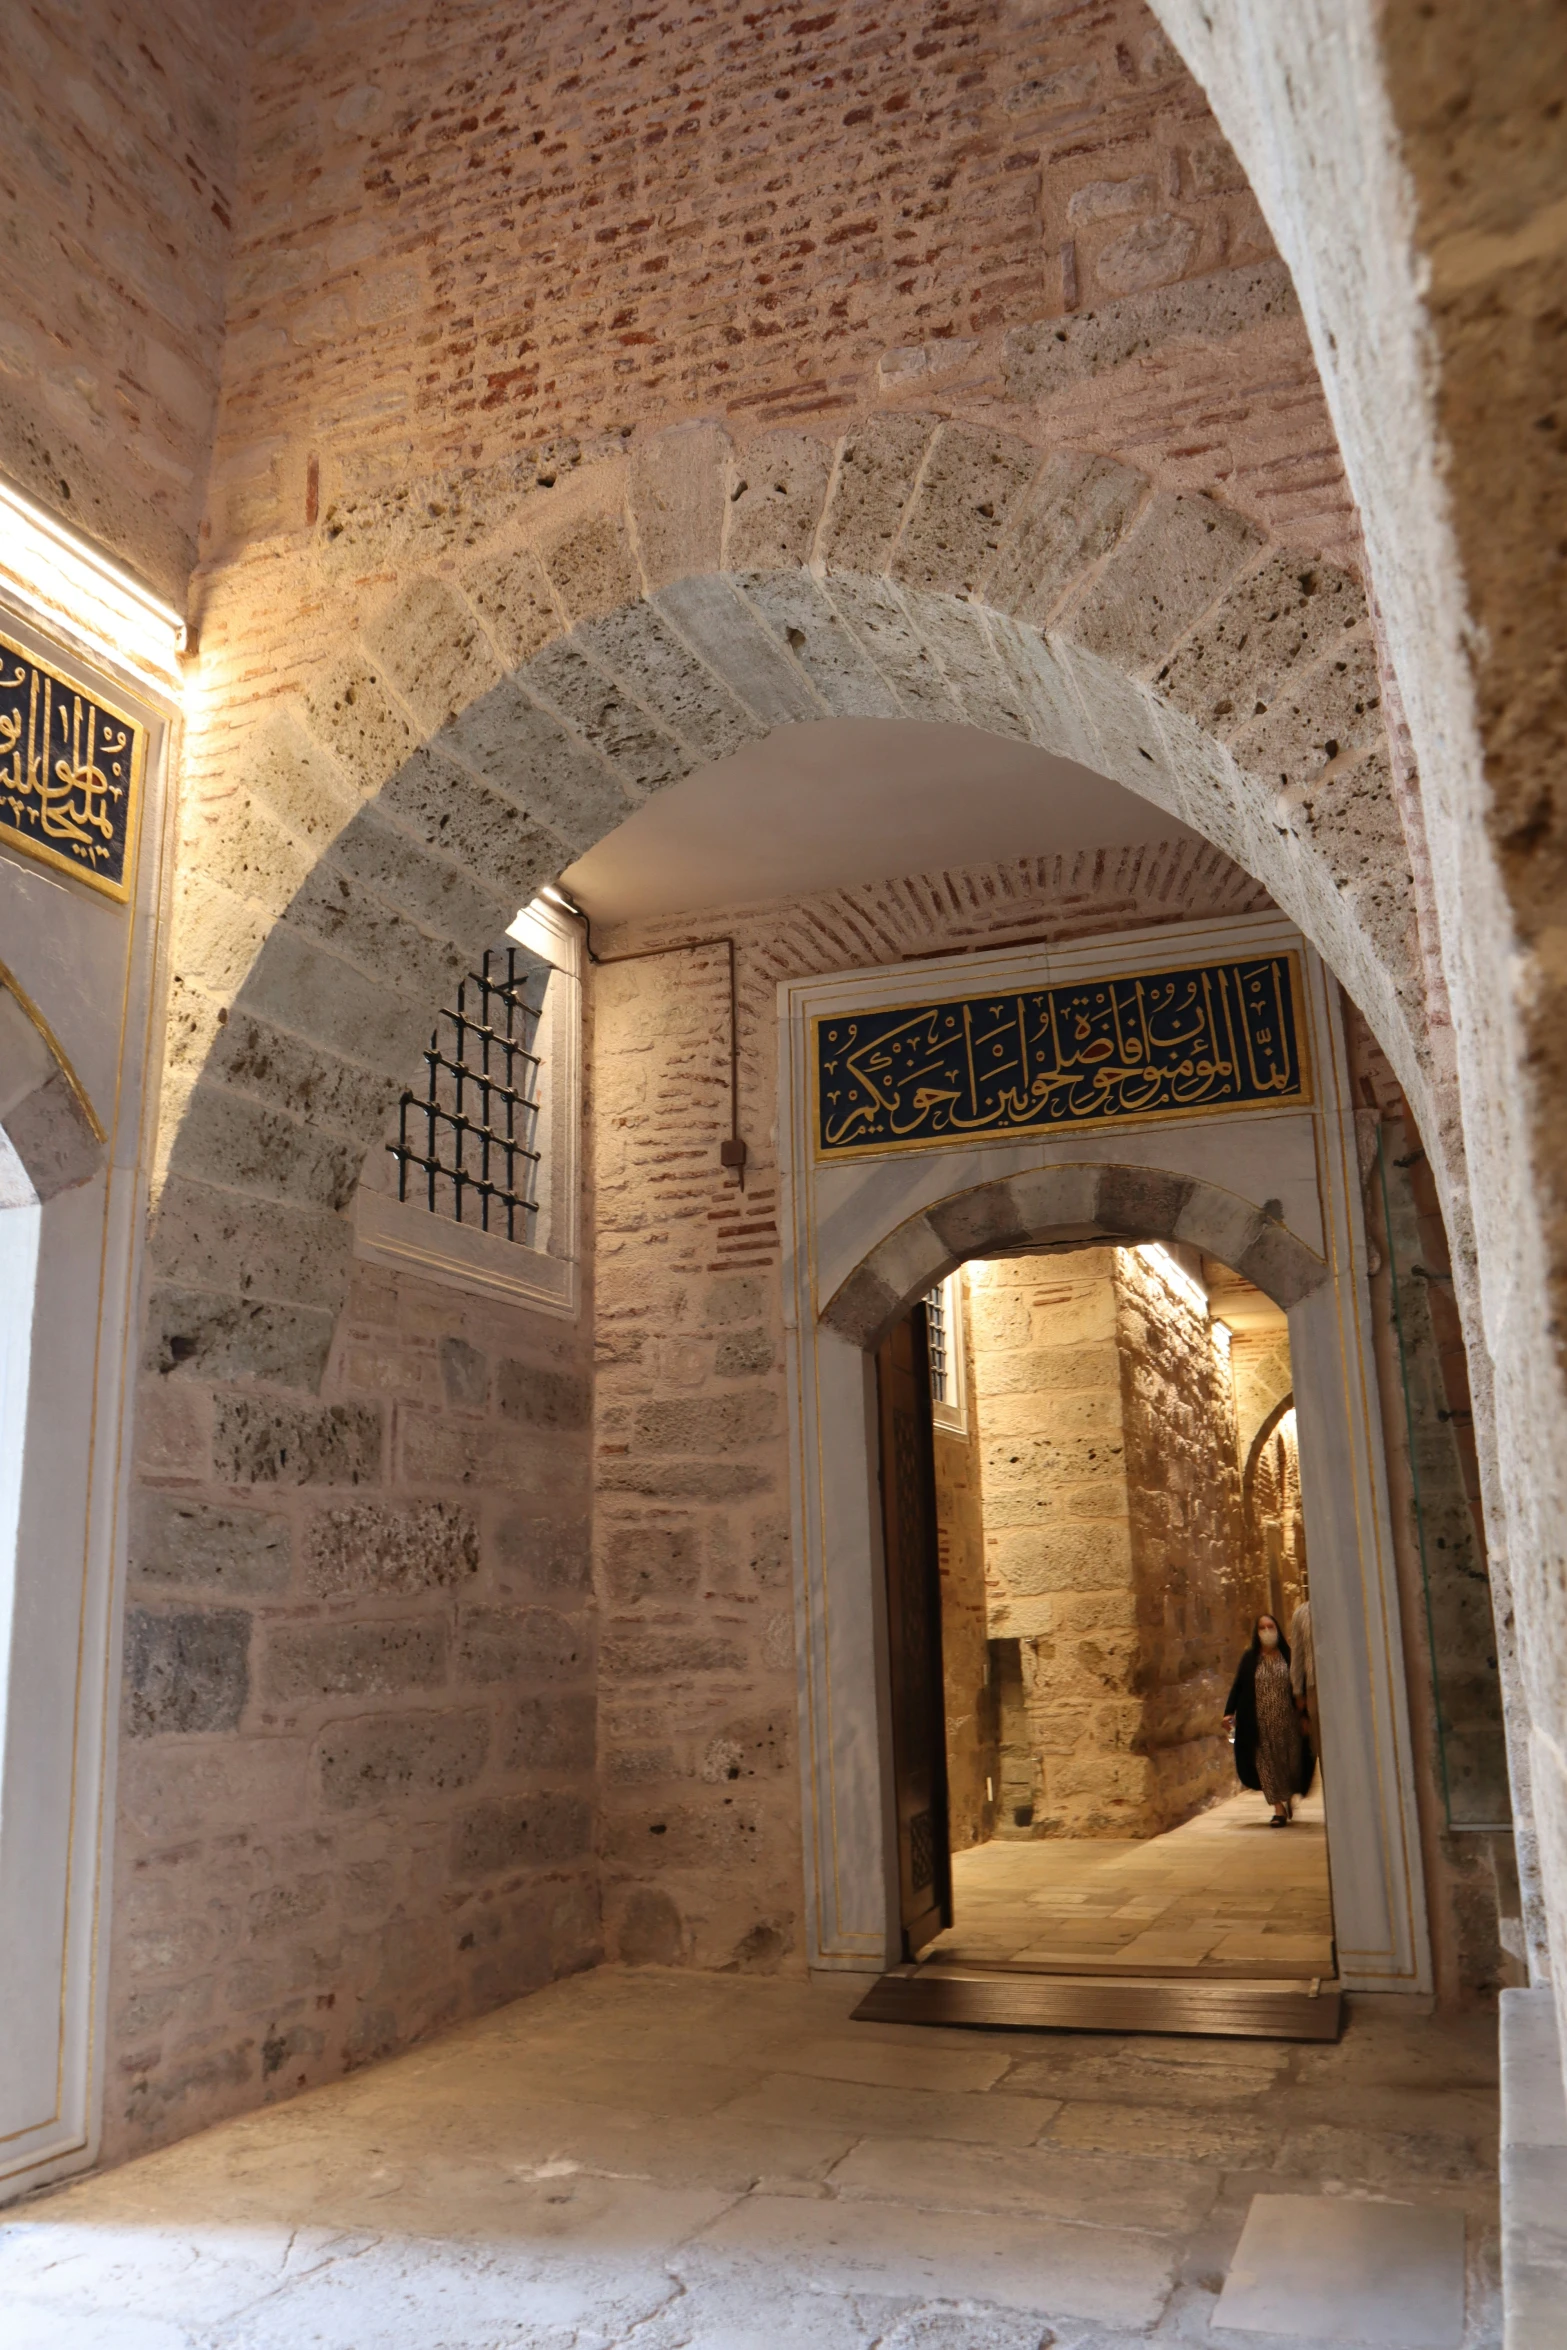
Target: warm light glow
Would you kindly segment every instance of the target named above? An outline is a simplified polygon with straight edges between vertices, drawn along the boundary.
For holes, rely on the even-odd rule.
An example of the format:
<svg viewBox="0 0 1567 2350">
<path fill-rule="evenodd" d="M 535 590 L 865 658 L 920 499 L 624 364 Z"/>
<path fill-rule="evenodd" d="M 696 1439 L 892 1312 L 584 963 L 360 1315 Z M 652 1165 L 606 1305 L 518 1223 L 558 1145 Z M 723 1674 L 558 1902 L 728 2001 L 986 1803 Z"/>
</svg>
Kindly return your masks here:
<svg viewBox="0 0 1567 2350">
<path fill-rule="evenodd" d="M 109 661 L 155 687 L 165 697 L 181 688 L 180 656 L 187 634 L 181 616 L 79 534 L 0 479 L 0 589 L 53 635 L 70 640 L 90 658 Z"/>
<path fill-rule="evenodd" d="M 1228 1325 L 1216 1319 L 1211 1325 L 1212 1338 L 1215 1350 L 1226 1364 L 1231 1356 L 1232 1334 Z"/>
<path fill-rule="evenodd" d="M 1135 1252 L 1185 1304 L 1206 1321 L 1208 1311 L 1207 1294 L 1178 1261 L 1159 1243 L 1137 1244 Z"/>
</svg>

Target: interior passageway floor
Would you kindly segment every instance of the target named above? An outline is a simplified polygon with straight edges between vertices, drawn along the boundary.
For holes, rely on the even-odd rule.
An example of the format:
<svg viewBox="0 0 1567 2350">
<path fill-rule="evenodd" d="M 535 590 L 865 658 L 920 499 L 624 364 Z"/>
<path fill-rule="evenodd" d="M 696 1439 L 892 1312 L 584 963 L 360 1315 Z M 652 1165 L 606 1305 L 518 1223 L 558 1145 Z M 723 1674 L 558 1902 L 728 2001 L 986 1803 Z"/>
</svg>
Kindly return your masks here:
<svg viewBox="0 0 1567 2350">
<path fill-rule="evenodd" d="M 1271 1829 L 1269 1808 L 1258 1794 L 1238 1793 L 1166 1834 L 1137 1843 L 1091 1839 L 995 1840 L 954 1856 L 954 1925 L 931 1946 L 928 1957 L 974 1963 L 1091 1969 L 1101 1964 L 1229 1975 L 1272 1973 L 1330 1978 L 1334 1970 L 1325 1831 L 1320 1781 L 1284 1832 Z"/>
<path fill-rule="evenodd" d="M 563 1983 L 412 2053 L 12 2211 L 0 2224 L 0 2336 L 7 2350 L 859 2350 L 1125 2350 L 1137 2345 L 1273 2350 L 1292 2339 L 1209 2325 L 1253 2197 L 1291 2195 L 1296 2228 L 1390 2199 L 1467 2223 L 1467 2350 L 1501 2342 L 1495 2275 L 1496 2032 L 1491 2015 L 1444 2021 L 1358 2011 L 1339 2046 L 908 2030 L 848 2021 L 864 1977 L 811 1982 L 605 1970 Z"/>
</svg>

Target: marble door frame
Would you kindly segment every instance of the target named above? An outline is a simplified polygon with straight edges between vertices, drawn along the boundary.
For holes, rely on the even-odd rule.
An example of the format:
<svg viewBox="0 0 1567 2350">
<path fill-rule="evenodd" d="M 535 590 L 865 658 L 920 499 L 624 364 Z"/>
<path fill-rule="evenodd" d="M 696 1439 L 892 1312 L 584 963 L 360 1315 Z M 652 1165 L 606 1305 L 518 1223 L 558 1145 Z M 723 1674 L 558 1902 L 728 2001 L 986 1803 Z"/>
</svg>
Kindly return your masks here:
<svg viewBox="0 0 1567 2350">
<path fill-rule="evenodd" d="M 1286 1305 L 1295 1380 L 1324 1732 L 1330 1867 L 1342 1982 L 1349 1989 L 1427 1993 L 1431 1966 L 1370 1308 L 1355 1122 L 1337 987 L 1314 951 L 1279 914 L 1142 930 L 1058 947 L 1026 946 L 784 982 L 778 990 L 784 1303 L 789 1371 L 792 1532 L 809 1964 L 824 1969 L 877 1972 L 900 1955 L 892 1838 L 885 1612 L 875 1454 L 874 1342 L 890 1319 L 959 1261 L 1048 1240 L 1189 1238 L 1227 1261 L 1251 1249 L 1244 1267 Z M 810 1048 L 813 1021 L 823 1016 L 1278 951 L 1300 959 L 1310 1104 L 1114 1123 L 1026 1137 L 967 1140 L 822 1163 L 813 1150 Z"/>
</svg>

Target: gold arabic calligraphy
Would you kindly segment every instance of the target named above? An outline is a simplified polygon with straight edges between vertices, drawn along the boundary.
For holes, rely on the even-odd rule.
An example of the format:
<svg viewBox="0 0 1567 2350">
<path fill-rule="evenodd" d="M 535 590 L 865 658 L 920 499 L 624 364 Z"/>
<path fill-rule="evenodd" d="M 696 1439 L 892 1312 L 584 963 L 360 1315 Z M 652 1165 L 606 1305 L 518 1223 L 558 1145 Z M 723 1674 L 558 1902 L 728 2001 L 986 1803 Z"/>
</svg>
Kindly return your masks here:
<svg viewBox="0 0 1567 2350">
<path fill-rule="evenodd" d="M 1287 957 L 1119 978 L 818 1021 L 819 1148 L 825 1152 L 904 1145 L 959 1136 L 1305 1098 L 1297 1045 L 1293 961 Z"/>
<path fill-rule="evenodd" d="M 140 742 L 138 728 L 13 647 L 0 645 L 0 830 L 22 847 L 117 889 L 122 879 Z"/>
</svg>

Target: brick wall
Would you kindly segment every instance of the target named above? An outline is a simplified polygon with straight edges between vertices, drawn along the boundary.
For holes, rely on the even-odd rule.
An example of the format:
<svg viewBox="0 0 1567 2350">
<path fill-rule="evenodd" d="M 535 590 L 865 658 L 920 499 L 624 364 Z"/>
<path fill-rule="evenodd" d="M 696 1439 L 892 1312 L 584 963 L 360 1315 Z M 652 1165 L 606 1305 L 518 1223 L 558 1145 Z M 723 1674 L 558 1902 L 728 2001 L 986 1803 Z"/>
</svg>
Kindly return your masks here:
<svg viewBox="0 0 1567 2350">
<path fill-rule="evenodd" d="M 234 209 L 239 114 L 246 73 L 241 10 L 224 0 L 96 0 L 69 7 L 19 0 L 6 12 L 5 87 L 0 109 L 0 471 L 107 547 L 178 604 L 196 555 L 222 360 L 224 274 Z"/>
<path fill-rule="evenodd" d="M 588 1331 L 412 1278 L 360 1267 L 319 1398 L 183 1383 L 176 1368 L 149 1373 L 139 1408 L 140 1478 L 131 1536 L 105 2150 L 111 2158 L 319 2081 L 597 1959 L 601 1950 L 594 1831 L 594 1621 L 588 1529 Z"/>
<path fill-rule="evenodd" d="M 287 0 L 260 9 L 212 523 L 215 547 L 262 537 L 396 489 L 414 472 L 511 464 L 552 477 L 579 453 L 686 414 L 724 415 L 740 427 L 845 418 L 869 406 L 938 399 L 955 413 L 1048 420 L 1049 437 L 1124 449 L 1179 486 L 1215 486 L 1314 550 L 1353 547 L 1352 517 L 1307 344 L 1255 203 L 1200 94 L 1139 0 L 1040 16 L 1017 0 L 844 5 L 810 12 L 675 5 L 613 29 L 568 0 L 526 8 L 328 1 L 304 18 Z M 1155 369 L 1123 363 L 1173 342 Z M 1084 323 L 1068 345 L 1052 329 L 1068 316 Z M 1172 287 L 1196 288 L 1178 325 Z"/>
</svg>

